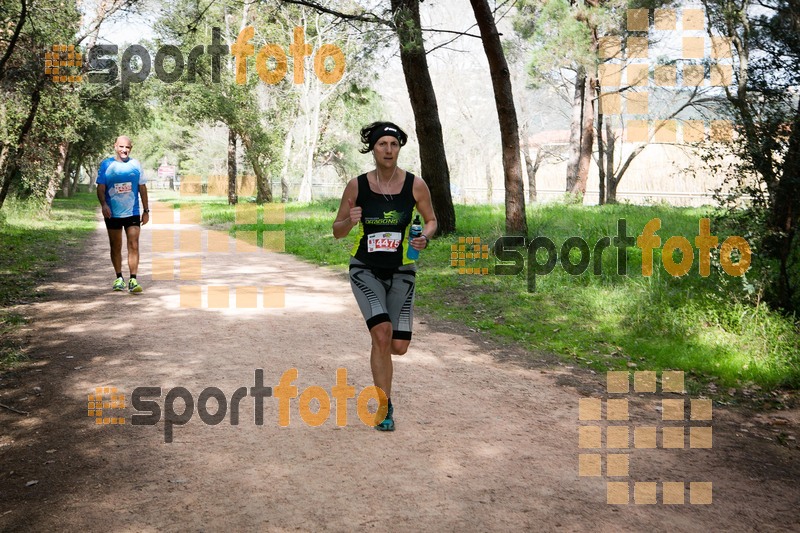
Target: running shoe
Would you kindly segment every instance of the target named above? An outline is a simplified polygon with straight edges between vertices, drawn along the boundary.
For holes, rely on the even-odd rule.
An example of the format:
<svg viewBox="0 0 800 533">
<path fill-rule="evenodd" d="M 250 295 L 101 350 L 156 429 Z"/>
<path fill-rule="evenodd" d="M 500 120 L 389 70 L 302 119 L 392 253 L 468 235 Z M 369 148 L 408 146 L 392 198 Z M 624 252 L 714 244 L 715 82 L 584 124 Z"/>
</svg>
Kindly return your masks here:
<svg viewBox="0 0 800 533">
<path fill-rule="evenodd" d="M 385 419 L 380 423 L 375 426 L 375 429 L 379 431 L 395 431 L 395 424 L 393 418 L 393 406 L 390 405 Z"/>
<path fill-rule="evenodd" d="M 112 287 L 114 291 L 123 291 L 125 288 L 125 283 L 123 278 L 119 276 L 115 281 Z"/>
<path fill-rule="evenodd" d="M 395 425 L 393 420 L 389 415 L 379 424 L 375 426 L 375 429 L 379 431 L 395 431 Z"/>
<path fill-rule="evenodd" d="M 130 293 L 141 293 L 143 290 L 142 286 L 141 286 L 135 278 L 129 280 L 128 289 Z"/>
</svg>

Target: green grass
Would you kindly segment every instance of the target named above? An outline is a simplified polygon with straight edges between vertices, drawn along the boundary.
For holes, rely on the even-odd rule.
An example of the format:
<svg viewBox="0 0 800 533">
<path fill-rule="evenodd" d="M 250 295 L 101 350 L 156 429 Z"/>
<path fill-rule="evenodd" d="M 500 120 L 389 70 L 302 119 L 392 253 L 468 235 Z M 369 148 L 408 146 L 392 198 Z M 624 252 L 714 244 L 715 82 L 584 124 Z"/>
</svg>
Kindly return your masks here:
<svg viewBox="0 0 800 533">
<path fill-rule="evenodd" d="M 79 194 L 70 199 L 56 199 L 50 212 L 42 211 L 38 204 L 8 200 L 0 213 L 0 368 L 16 363 L 24 358 L 24 350 L 12 337 L 12 332 L 27 321 L 23 316 L 8 309 L 12 306 L 29 302 L 40 296 L 39 286 L 51 270 L 62 262 L 68 250 L 79 245 L 95 227 L 95 214 L 98 204 L 94 194 Z"/>
<path fill-rule="evenodd" d="M 725 275 L 714 257 L 708 278 L 698 275 L 697 251 L 688 275 L 677 278 L 668 274 L 662 265 L 660 250 L 654 250 L 654 276 L 643 277 L 641 250 L 635 246 L 627 250 L 627 275 L 618 275 L 616 248 L 611 247 L 602 254 L 601 275 L 593 275 L 593 261 L 582 275 L 568 275 L 558 263 L 550 274 L 535 277 L 535 292 L 528 292 L 530 270 L 526 259 L 524 272 L 509 276 L 460 274 L 450 264 L 451 245 L 458 244 L 458 237 L 478 237 L 491 246 L 504 232 L 503 206 L 456 206 L 458 235 L 436 238 L 421 256 L 416 305 L 440 318 L 459 322 L 504 342 L 514 342 L 532 351 L 552 352 L 563 360 L 595 369 L 686 370 L 697 383 L 713 382 L 721 387 L 800 389 L 800 325 L 760 305 L 753 305 L 747 293 L 747 279 Z M 560 247 L 570 236 L 582 237 L 592 250 L 599 238 L 617 236 L 617 220 L 626 219 L 628 236 L 637 237 L 648 220 L 660 217 L 662 225 L 657 232 L 663 246 L 670 236 L 685 236 L 693 246 L 700 218 L 710 216 L 711 210 L 675 208 L 663 205 L 648 207 L 625 205 L 590 207 L 554 204 L 529 207 L 528 222 L 531 235 L 551 238 L 560 254 Z M 286 251 L 318 264 L 344 267 L 348 261 L 353 237 L 336 241 L 330 231 L 339 201 L 331 200 L 309 204 L 286 204 Z M 203 219 L 206 224 L 234 231 L 234 210 L 220 199 L 203 201 Z M 495 258 L 491 253 L 488 259 L 468 260 L 465 266 L 486 267 L 494 273 Z M 722 243 L 728 235 L 718 234 L 712 222 L 711 232 Z M 575 250 L 570 257 L 576 262 L 580 254 Z M 266 229 L 285 229 L 281 226 L 261 226 Z M 545 263 L 544 252 L 536 260 Z"/>
</svg>

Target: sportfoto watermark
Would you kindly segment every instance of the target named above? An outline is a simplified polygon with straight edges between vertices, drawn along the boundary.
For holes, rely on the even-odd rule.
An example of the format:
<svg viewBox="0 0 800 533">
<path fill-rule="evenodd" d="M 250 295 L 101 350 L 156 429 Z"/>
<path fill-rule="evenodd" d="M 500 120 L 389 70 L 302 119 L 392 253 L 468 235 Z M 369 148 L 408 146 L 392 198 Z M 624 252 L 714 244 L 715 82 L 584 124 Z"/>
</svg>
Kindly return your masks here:
<svg viewBox="0 0 800 533">
<path fill-rule="evenodd" d="M 336 425 L 342 427 L 347 425 L 347 401 L 356 397 L 355 388 L 347 384 L 347 370 L 339 367 L 336 372 L 336 383 L 331 389 L 330 394 L 320 386 L 309 386 L 300 393 L 297 387 L 291 384 L 298 378 L 298 369 L 292 368 L 284 372 L 275 388 L 264 385 L 264 369 L 254 369 L 254 386 L 237 388 L 229 397 L 218 387 L 206 387 L 195 397 L 186 387 L 173 387 L 163 395 L 164 390 L 160 387 L 137 387 L 130 393 L 131 405 L 136 411 L 131 417 L 131 426 L 155 425 L 162 420 L 162 404 L 156 400 L 163 397 L 164 443 L 173 443 L 174 426 L 184 425 L 192 419 L 196 409 L 201 421 L 208 425 L 217 425 L 224 421 L 230 410 L 230 425 L 235 426 L 239 424 L 239 409 L 241 401 L 249 396 L 253 399 L 255 426 L 264 425 L 264 398 L 275 397 L 278 401 L 278 426 L 289 427 L 291 420 L 291 400 L 298 397 L 298 411 L 302 422 L 313 427 L 321 426 L 329 419 L 331 411 L 331 396 L 335 399 Z M 88 416 L 96 418 L 96 424 L 125 424 L 125 416 L 110 417 L 105 410 L 126 408 L 125 397 L 112 387 L 97 387 L 94 394 L 89 395 Z M 375 386 L 367 386 L 357 396 L 357 411 L 359 419 L 366 425 L 374 426 L 385 418 L 388 408 L 387 397 L 381 389 Z M 374 412 L 369 411 L 369 404 L 373 399 L 378 409 Z M 211 412 L 207 404 L 213 399 L 216 405 Z M 315 399 L 318 404 L 317 411 L 312 410 L 311 404 Z M 176 411 L 176 403 L 179 399 L 181 406 Z M 109 396 L 111 401 L 106 401 L 104 396 Z"/>
<path fill-rule="evenodd" d="M 686 237 L 674 236 L 667 239 L 662 248 L 662 239 L 656 233 L 661 227 L 661 219 L 653 218 L 645 224 L 641 234 L 635 238 L 627 234 L 627 220 L 618 219 L 616 236 L 599 238 L 592 248 L 583 237 L 573 236 L 563 242 L 559 250 L 553 240 L 545 236 L 538 236 L 531 240 L 521 236 L 502 236 L 494 243 L 493 250 L 497 262 L 494 267 L 494 275 L 516 275 L 522 273 L 525 267 L 525 256 L 521 250 L 527 250 L 528 268 L 528 292 L 536 292 L 536 277 L 551 274 L 558 262 L 569 275 L 582 275 L 592 262 L 594 276 L 602 275 L 603 252 L 613 246 L 617 252 L 617 275 L 627 275 L 627 249 L 635 246 L 642 250 L 642 276 L 649 277 L 653 275 L 654 267 L 653 251 L 660 248 L 662 264 L 667 273 L 675 277 L 685 276 L 690 270 L 694 262 L 694 248 Z M 743 276 L 750 267 L 752 254 L 749 244 L 744 238 L 737 236 L 727 237 L 720 247 L 719 238 L 710 234 L 710 219 L 704 218 L 699 220 L 699 232 L 694 240 L 699 262 L 698 272 L 701 277 L 709 277 L 711 268 L 711 251 L 719 246 L 719 262 L 725 273 L 735 277 Z M 458 268 L 460 274 L 490 274 L 490 268 L 466 268 L 466 259 L 488 258 L 488 245 L 481 245 L 478 236 L 465 239 L 473 244 L 473 251 L 466 251 L 467 243 L 452 246 L 451 257 L 451 266 Z M 577 250 L 580 255 L 576 263 L 571 258 L 573 250 Z M 677 263 L 672 254 L 677 250 L 681 252 L 681 259 Z M 537 258 L 540 251 L 546 252 L 546 260 L 542 262 Z M 734 261 L 734 249 L 738 258 Z"/>
<path fill-rule="evenodd" d="M 153 69 L 157 79 L 165 83 L 173 83 L 181 79 L 186 69 L 186 82 L 195 83 L 198 61 L 204 54 L 211 56 L 211 77 L 213 83 L 220 83 L 221 57 L 230 54 L 235 57 L 235 80 L 237 84 L 247 84 L 247 58 L 254 55 L 257 74 L 264 83 L 276 84 L 285 78 L 288 70 L 288 57 L 283 47 L 274 43 L 266 44 L 256 53 L 254 45 L 248 42 L 255 36 L 255 29 L 249 25 L 240 32 L 233 46 L 222 44 L 220 28 L 212 28 L 212 43 L 206 46 L 201 44 L 191 49 L 187 60 L 180 48 L 174 45 L 162 45 L 157 51 L 154 59 L 145 47 L 137 44 L 129 46 L 123 51 L 120 64 L 116 63 L 119 51 L 118 45 L 95 45 L 84 55 L 73 46 L 55 44 L 45 55 L 45 74 L 51 76 L 55 83 L 80 82 L 85 78 L 68 70 L 88 68 L 87 81 L 93 84 L 113 84 L 119 81 L 123 96 L 128 96 L 131 84 L 145 82 Z M 346 62 L 344 52 L 335 44 L 324 44 L 315 52 L 310 44 L 306 44 L 303 27 L 294 27 L 293 40 L 288 49 L 293 59 L 293 81 L 297 84 L 304 83 L 306 57 L 313 55 L 315 75 L 325 84 L 336 84 L 343 76 Z M 171 70 L 167 70 L 168 58 L 171 64 Z"/>
</svg>

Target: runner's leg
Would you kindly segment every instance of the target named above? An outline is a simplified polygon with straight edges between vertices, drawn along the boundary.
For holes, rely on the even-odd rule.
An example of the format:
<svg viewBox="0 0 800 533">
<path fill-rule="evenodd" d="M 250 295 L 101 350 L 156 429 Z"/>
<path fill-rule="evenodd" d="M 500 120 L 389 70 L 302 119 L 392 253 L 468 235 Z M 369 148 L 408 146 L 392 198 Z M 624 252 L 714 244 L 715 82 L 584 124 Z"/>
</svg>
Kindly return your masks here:
<svg viewBox="0 0 800 533">
<path fill-rule="evenodd" d="M 372 343 L 370 362 L 375 386 L 381 388 L 388 397 L 390 397 L 393 368 L 391 358 L 392 325 L 386 306 L 386 285 L 369 270 L 353 265 L 350 269 L 351 288 L 370 332 Z"/>
<path fill-rule="evenodd" d="M 137 225 L 131 225 L 125 228 L 126 234 L 129 270 L 131 275 L 137 275 L 139 262 L 139 245 L 140 227 Z"/>
<path fill-rule="evenodd" d="M 121 253 L 122 241 L 122 229 L 107 229 L 110 245 L 110 254 L 113 267 L 116 273 L 123 271 L 121 265 L 122 261 Z"/>
<path fill-rule="evenodd" d="M 393 330 L 391 346 L 391 354 L 402 355 L 406 353 L 412 336 L 413 312 L 413 305 L 415 294 L 415 277 L 414 272 L 402 271 L 394 273 L 392 284 L 387 295 L 387 309 L 392 322 Z"/>
</svg>

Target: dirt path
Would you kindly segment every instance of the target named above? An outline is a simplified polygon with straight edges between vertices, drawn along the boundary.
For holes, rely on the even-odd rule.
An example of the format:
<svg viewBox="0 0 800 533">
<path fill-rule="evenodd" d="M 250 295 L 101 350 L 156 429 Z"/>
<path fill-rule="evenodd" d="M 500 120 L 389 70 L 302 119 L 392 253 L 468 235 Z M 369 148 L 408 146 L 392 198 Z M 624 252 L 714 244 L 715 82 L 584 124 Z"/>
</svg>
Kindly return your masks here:
<svg viewBox="0 0 800 533">
<path fill-rule="evenodd" d="M 569 370 L 525 368 L 510 361 L 515 354 L 462 331 L 418 317 L 410 353 L 396 359 L 394 400 L 398 430 L 391 434 L 381 434 L 359 422 L 354 399 L 348 402 L 348 426 L 337 428 L 332 417 L 320 427 L 306 426 L 298 415 L 298 399 L 291 400 L 290 427 L 278 427 L 278 400 L 265 398 L 263 426 L 253 424 L 253 398 L 242 399 L 239 426 L 230 426 L 230 412 L 219 426 L 204 425 L 196 412 L 187 425 L 174 427 L 174 442 L 164 443 L 164 420 L 153 426 L 130 426 L 132 407 L 125 409 L 126 426 L 97 426 L 87 414 L 87 396 L 98 386 L 114 386 L 128 398 L 135 387 L 187 388 L 196 398 L 202 389 L 215 385 L 229 398 L 238 387 L 254 387 L 254 369 L 264 369 L 265 385 L 275 387 L 285 370 L 297 368 L 299 392 L 314 384 L 331 391 L 338 368 L 345 368 L 357 394 L 371 383 L 368 360 L 369 338 L 344 276 L 279 254 L 205 254 L 203 285 L 285 285 L 285 308 L 247 310 L 181 308 L 178 281 L 151 281 L 151 227 L 143 232 L 142 296 L 111 292 L 105 233 L 100 227 L 78 258 L 56 277 L 47 299 L 25 310 L 33 319 L 27 333 L 34 362 L 0 378 L 0 402 L 31 413 L 27 417 L 0 408 L 0 530 L 145 531 L 289 530 L 508 531 L 516 530 L 617 531 L 800 530 L 800 456 L 794 440 L 785 447 L 767 439 L 770 428 L 739 413 L 714 408 L 713 449 L 688 449 L 680 450 L 619 450 L 630 458 L 630 477 L 578 477 L 579 453 L 607 453 L 578 448 L 579 426 L 579 398 L 605 398 L 603 378 Z M 662 505 L 660 482 L 656 505 L 607 505 L 607 480 L 621 482 L 686 481 L 684 505 Z M 630 426 L 680 425 L 659 422 L 660 395 L 630 393 Z M 713 482 L 713 504 L 690 505 L 689 481 Z M 784 433 L 797 434 L 797 413 L 785 413 Z"/>
</svg>

